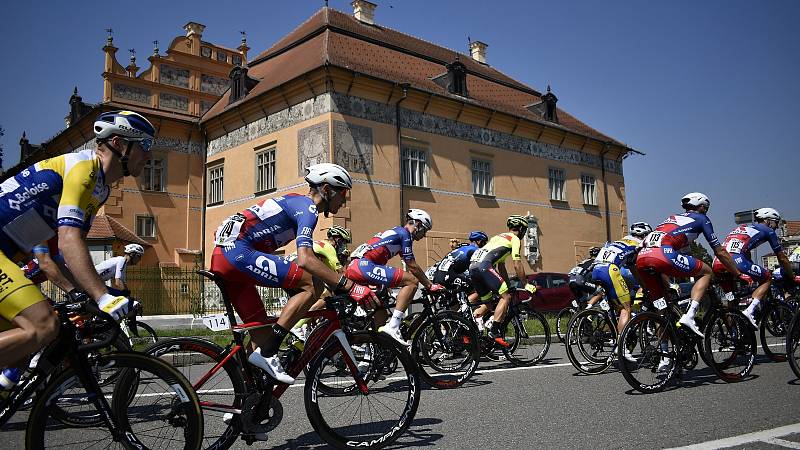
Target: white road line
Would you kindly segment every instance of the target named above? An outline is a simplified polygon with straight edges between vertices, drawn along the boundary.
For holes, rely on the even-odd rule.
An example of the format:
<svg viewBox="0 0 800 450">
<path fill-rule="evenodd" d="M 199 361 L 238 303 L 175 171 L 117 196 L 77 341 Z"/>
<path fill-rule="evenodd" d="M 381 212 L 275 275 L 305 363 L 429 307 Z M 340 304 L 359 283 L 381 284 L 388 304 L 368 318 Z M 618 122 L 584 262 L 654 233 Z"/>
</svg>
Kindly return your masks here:
<svg viewBox="0 0 800 450">
<path fill-rule="evenodd" d="M 763 442 L 788 448 L 800 448 L 800 443 L 792 442 L 777 438 L 778 437 L 800 432 L 800 423 L 794 424 L 757 432 L 749 433 L 722 439 L 695 444 L 683 447 L 678 447 L 672 450 L 680 449 L 695 450 L 706 450 L 717 449 L 735 446 L 762 441 Z"/>
</svg>

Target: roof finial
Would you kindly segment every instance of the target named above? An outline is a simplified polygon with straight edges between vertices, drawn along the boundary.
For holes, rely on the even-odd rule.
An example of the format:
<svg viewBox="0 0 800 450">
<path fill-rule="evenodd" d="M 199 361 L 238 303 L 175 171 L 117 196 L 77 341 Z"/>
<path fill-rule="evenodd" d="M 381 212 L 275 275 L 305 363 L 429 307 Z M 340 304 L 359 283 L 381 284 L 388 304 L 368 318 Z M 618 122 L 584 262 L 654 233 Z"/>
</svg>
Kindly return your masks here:
<svg viewBox="0 0 800 450">
<path fill-rule="evenodd" d="M 158 40 L 154 40 L 153 42 L 154 46 L 154 56 L 159 56 L 159 42 Z"/>
<path fill-rule="evenodd" d="M 247 40 L 246 35 L 246 31 L 239 31 L 242 37 L 241 40 L 242 44 L 246 44 Z"/>
<path fill-rule="evenodd" d="M 77 86 L 75 86 L 73 91 L 73 95 L 77 95 L 78 94 L 78 90 Z"/>
<path fill-rule="evenodd" d="M 551 87 L 548 83 L 547 88 L 547 93 L 550 93 L 551 91 Z"/>
<path fill-rule="evenodd" d="M 136 50 L 133 48 L 128 49 L 128 50 L 131 56 L 130 57 L 131 64 L 135 64 L 136 58 Z"/>
<path fill-rule="evenodd" d="M 324 2 L 325 8 L 328 8 L 329 7 L 328 2 L 329 4 L 328 0 L 325 0 Z"/>
<path fill-rule="evenodd" d="M 113 44 L 113 29 L 111 28 L 106 28 L 105 30 L 107 33 L 107 45 L 109 45 L 109 46 Z"/>
</svg>

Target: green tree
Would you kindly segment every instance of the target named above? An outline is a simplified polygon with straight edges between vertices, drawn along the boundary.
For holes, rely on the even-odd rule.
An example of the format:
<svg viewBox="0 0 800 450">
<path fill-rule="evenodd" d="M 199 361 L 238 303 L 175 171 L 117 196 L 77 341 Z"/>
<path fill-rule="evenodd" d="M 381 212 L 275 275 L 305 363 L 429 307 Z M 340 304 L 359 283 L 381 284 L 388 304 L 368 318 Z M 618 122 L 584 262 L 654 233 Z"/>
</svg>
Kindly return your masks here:
<svg viewBox="0 0 800 450">
<path fill-rule="evenodd" d="M 692 242 L 690 246 L 690 251 L 692 256 L 696 258 L 700 259 L 708 265 L 710 266 L 712 263 L 712 258 L 706 249 L 706 248 L 696 242 Z"/>
</svg>

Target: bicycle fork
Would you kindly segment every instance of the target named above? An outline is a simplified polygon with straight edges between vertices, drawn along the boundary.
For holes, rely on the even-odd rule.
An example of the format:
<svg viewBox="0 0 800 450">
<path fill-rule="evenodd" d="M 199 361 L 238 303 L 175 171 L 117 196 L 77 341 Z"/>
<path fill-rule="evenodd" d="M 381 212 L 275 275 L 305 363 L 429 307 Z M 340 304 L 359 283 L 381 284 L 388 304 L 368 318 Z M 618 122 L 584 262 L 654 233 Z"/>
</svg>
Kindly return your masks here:
<svg viewBox="0 0 800 450">
<path fill-rule="evenodd" d="M 343 355 L 345 363 L 353 376 L 360 391 L 365 395 L 369 395 L 369 389 L 366 384 L 358 369 L 355 356 L 344 332 L 340 329 L 333 332 L 332 336 L 336 338 L 343 351 Z"/>
</svg>

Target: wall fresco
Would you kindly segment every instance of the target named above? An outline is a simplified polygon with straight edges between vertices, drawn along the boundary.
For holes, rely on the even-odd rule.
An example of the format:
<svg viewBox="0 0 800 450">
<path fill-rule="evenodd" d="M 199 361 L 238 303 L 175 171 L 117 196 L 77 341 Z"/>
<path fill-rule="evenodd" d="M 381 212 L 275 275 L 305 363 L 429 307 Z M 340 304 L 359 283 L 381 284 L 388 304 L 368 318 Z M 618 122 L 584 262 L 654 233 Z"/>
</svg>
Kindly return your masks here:
<svg viewBox="0 0 800 450">
<path fill-rule="evenodd" d="M 334 156 L 334 162 L 344 167 L 349 171 L 369 174 L 373 174 L 373 146 L 372 129 L 369 127 L 351 124 L 340 121 L 334 121 L 333 126 Z"/>
<path fill-rule="evenodd" d="M 203 92 L 207 92 L 216 95 L 221 95 L 228 89 L 229 85 L 229 81 L 227 78 L 223 78 L 210 75 L 202 74 L 201 77 L 201 85 L 200 90 Z"/>
<path fill-rule="evenodd" d="M 150 105 L 151 101 L 151 92 L 147 89 L 120 83 L 113 83 L 113 99 L 122 99 L 139 103 Z"/>
<path fill-rule="evenodd" d="M 303 177 L 306 173 L 306 168 L 311 165 L 326 162 L 330 162 L 329 153 L 329 135 L 327 122 L 323 122 L 307 127 L 298 130 L 298 175 Z"/>
<path fill-rule="evenodd" d="M 159 106 L 172 109 L 183 111 L 188 111 L 189 105 L 189 99 L 186 97 L 172 94 L 168 93 L 160 93 L 159 98 Z"/>
<path fill-rule="evenodd" d="M 160 74 L 159 79 L 160 83 L 166 84 L 179 87 L 189 88 L 189 70 L 180 68 L 165 64 L 161 64 L 160 69 Z"/>
</svg>

